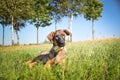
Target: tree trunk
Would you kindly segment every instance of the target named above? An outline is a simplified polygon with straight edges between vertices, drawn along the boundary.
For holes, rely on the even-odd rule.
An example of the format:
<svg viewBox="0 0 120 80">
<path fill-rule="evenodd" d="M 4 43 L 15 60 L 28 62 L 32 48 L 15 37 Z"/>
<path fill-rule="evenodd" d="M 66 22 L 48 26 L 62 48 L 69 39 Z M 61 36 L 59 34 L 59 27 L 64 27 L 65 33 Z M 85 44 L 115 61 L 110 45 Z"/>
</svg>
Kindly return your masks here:
<svg viewBox="0 0 120 80">
<path fill-rule="evenodd" d="M 35 27 L 37 28 L 37 45 L 39 42 L 39 32 L 38 34 L 39 27 Z"/>
<path fill-rule="evenodd" d="M 68 27 L 70 32 L 72 33 L 72 25 L 73 17 L 73 13 L 71 13 L 69 19 L 69 27 Z M 72 42 L 72 36 L 70 36 L 69 39 L 70 42 Z"/>
<path fill-rule="evenodd" d="M 92 18 L 92 38 L 94 41 L 94 20 Z"/>
<path fill-rule="evenodd" d="M 17 45 L 19 45 L 19 37 L 18 30 L 16 30 L 17 41 Z"/>
<path fill-rule="evenodd" d="M 2 44 L 4 47 L 4 28 L 5 28 L 3 23 L 3 33 Z"/>
<path fill-rule="evenodd" d="M 14 45 L 14 17 L 12 15 L 12 45 Z"/>
</svg>

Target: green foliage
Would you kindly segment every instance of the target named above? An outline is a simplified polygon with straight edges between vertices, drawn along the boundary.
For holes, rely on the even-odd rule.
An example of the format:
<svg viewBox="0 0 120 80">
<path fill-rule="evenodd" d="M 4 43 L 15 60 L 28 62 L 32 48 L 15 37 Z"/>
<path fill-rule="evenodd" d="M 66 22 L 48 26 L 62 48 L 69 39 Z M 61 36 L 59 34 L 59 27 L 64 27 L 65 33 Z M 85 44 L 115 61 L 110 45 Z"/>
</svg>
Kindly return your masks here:
<svg viewBox="0 0 120 80">
<path fill-rule="evenodd" d="M 6 14 L 7 11 L 7 16 L 8 14 L 11 19 L 12 15 L 15 19 L 21 18 L 22 19 L 27 19 L 31 17 L 29 16 L 31 16 L 33 12 L 31 11 L 33 11 L 31 7 L 32 0 L 18 0 L 20 1 L 12 0 L 6 0 L 8 1 L 4 0 L 1 0 L 1 5 L 3 6 L 0 6 L 1 10 L 1 13 L 5 14 L 4 13 Z"/>
<path fill-rule="evenodd" d="M 73 16 L 76 16 L 80 14 L 81 13 L 81 9 L 83 1 L 81 0 L 59 0 L 61 1 L 57 0 L 52 0 L 55 1 L 57 4 L 57 9 L 60 11 L 58 12 L 62 14 L 61 15 L 70 17 L 71 14 L 73 14 Z"/>
<path fill-rule="evenodd" d="M 51 25 L 50 20 L 51 22 L 51 17 L 49 16 L 50 12 L 51 9 L 49 5 L 48 5 L 50 0 L 34 0 L 33 7 L 34 12 L 34 16 L 32 17 L 32 21 L 35 25 L 36 28 L 43 27 L 45 27 Z"/>
<path fill-rule="evenodd" d="M 101 16 L 101 15 L 103 8 L 103 3 L 98 0 L 91 0 L 87 1 L 89 0 L 84 0 L 83 7 L 83 11 L 84 17 L 88 20 L 92 20 L 90 19 L 97 20 L 99 16 L 100 18 Z"/>
<path fill-rule="evenodd" d="M 23 65 L 24 62 L 35 57 L 35 56 L 39 54 L 38 52 L 40 52 L 44 50 L 50 50 L 48 49 L 52 46 L 50 44 L 46 44 L 36 45 L 25 46 L 5 47 L 0 47 L 0 79 L 5 80 L 119 80 L 120 76 L 120 38 L 118 39 L 112 39 L 100 40 L 88 41 L 77 43 L 68 43 L 66 47 L 67 47 L 67 55 L 64 65 L 63 63 L 64 66 L 57 65 L 53 65 L 51 68 L 45 69 L 44 69 L 42 64 L 38 64 L 30 70 L 27 66 Z"/>
</svg>

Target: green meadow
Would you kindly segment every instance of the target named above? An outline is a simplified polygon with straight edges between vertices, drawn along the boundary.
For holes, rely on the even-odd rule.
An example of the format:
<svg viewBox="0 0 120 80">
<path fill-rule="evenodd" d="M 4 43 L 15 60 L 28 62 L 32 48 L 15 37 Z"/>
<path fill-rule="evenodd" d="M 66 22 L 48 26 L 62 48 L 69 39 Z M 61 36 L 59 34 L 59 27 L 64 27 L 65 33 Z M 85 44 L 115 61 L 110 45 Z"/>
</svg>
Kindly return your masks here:
<svg viewBox="0 0 120 80">
<path fill-rule="evenodd" d="M 120 80 L 120 38 L 108 38 L 110 39 L 105 39 L 91 40 L 78 42 L 68 43 L 66 45 L 67 50 L 67 54 L 65 62 L 61 65 L 53 65 L 52 67 L 45 69 L 41 63 L 39 63 L 31 69 L 28 66 L 24 65 L 24 62 L 29 60 L 40 54 L 41 51 L 48 50 L 52 47 L 52 44 L 47 44 L 33 45 L 29 45 L 11 46 L 1 46 L 0 49 L 0 80 Z"/>
</svg>

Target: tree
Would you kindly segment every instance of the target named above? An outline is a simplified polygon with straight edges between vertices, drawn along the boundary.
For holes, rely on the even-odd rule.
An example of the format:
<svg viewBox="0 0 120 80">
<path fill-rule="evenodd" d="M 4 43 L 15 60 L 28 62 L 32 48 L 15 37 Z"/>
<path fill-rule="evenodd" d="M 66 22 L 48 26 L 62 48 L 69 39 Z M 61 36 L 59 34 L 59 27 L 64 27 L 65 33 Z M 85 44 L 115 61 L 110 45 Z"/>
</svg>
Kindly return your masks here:
<svg viewBox="0 0 120 80">
<path fill-rule="evenodd" d="M 16 21 L 15 19 L 14 29 L 16 33 L 17 39 L 17 45 L 19 45 L 19 37 L 18 30 L 19 32 L 21 28 L 25 27 L 25 21 L 23 20 L 17 19 Z"/>
<path fill-rule="evenodd" d="M 50 25 L 52 23 L 48 23 L 51 21 L 47 20 L 38 20 L 35 24 L 35 26 L 37 30 L 37 45 L 39 42 L 39 35 L 38 32 L 39 34 L 38 30 L 39 32 L 39 27 L 45 27 Z"/>
<path fill-rule="evenodd" d="M 6 26 L 10 23 L 8 12 L 5 10 L 5 4 L 2 0 L 0 3 L 0 23 L 2 26 L 3 30 L 2 33 L 3 31 L 2 40 L 2 44 L 4 47 L 4 39 L 5 27 Z"/>
<path fill-rule="evenodd" d="M 0 0 L 4 3 L 1 4 L 4 4 L 4 8 L 5 6 L 4 10 L 2 10 L 4 14 L 5 12 L 3 11 L 7 11 L 10 19 L 11 19 L 12 31 L 11 29 L 12 35 L 12 45 L 14 45 L 14 24 L 16 23 L 14 23 L 16 19 L 29 19 L 30 17 L 31 15 L 32 17 L 32 11 L 33 11 L 31 7 L 32 6 L 31 2 L 32 4 L 32 0 Z"/>
<path fill-rule="evenodd" d="M 7 22 L 6 17 L 1 17 L 0 19 L 0 23 L 2 26 L 3 30 L 2 33 L 3 31 L 2 40 L 2 44 L 4 47 L 4 35 L 5 29 L 4 31 L 5 27 L 6 25 L 7 27 L 7 23 L 5 22 Z"/>
<path fill-rule="evenodd" d="M 37 30 L 37 45 L 39 42 L 38 38 L 39 40 L 39 34 L 38 33 L 39 27 L 45 27 L 50 25 L 51 23 L 50 24 L 51 19 L 49 15 L 51 7 L 50 9 L 50 6 L 47 4 L 49 4 L 49 0 L 35 0 L 34 4 L 32 5 L 34 5 L 33 10 L 34 8 L 34 15 L 32 19 L 32 21 L 34 24 Z"/>
<path fill-rule="evenodd" d="M 101 12 L 102 14 L 103 7 L 103 3 L 101 2 L 98 1 L 100 0 L 88 0 L 90 1 L 86 0 L 83 5 L 84 7 L 84 12 L 83 10 L 84 17 L 88 20 L 92 20 L 92 38 L 94 41 L 94 20 L 98 20 L 99 17 L 102 17 Z"/>
</svg>

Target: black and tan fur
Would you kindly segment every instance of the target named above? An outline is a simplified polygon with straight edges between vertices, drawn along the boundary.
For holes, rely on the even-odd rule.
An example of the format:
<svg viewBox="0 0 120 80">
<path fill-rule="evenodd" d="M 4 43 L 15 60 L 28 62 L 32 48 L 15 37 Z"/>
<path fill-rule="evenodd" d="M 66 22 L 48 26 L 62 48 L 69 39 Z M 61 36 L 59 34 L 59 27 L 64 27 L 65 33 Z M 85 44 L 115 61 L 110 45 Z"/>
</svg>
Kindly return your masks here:
<svg viewBox="0 0 120 80">
<path fill-rule="evenodd" d="M 63 61 L 66 55 L 65 43 L 65 39 L 66 35 L 71 35 L 69 36 L 73 35 L 67 30 L 58 30 L 54 31 L 50 33 L 49 33 L 47 37 L 49 40 L 53 45 L 51 49 L 49 50 L 51 51 L 45 51 L 43 52 L 39 55 L 31 60 L 27 61 L 25 64 L 29 66 L 31 69 L 32 67 L 33 66 L 38 62 L 36 61 L 41 61 L 44 65 L 46 67 L 50 67 L 51 65 L 56 63 L 57 64 L 61 64 Z"/>
</svg>

